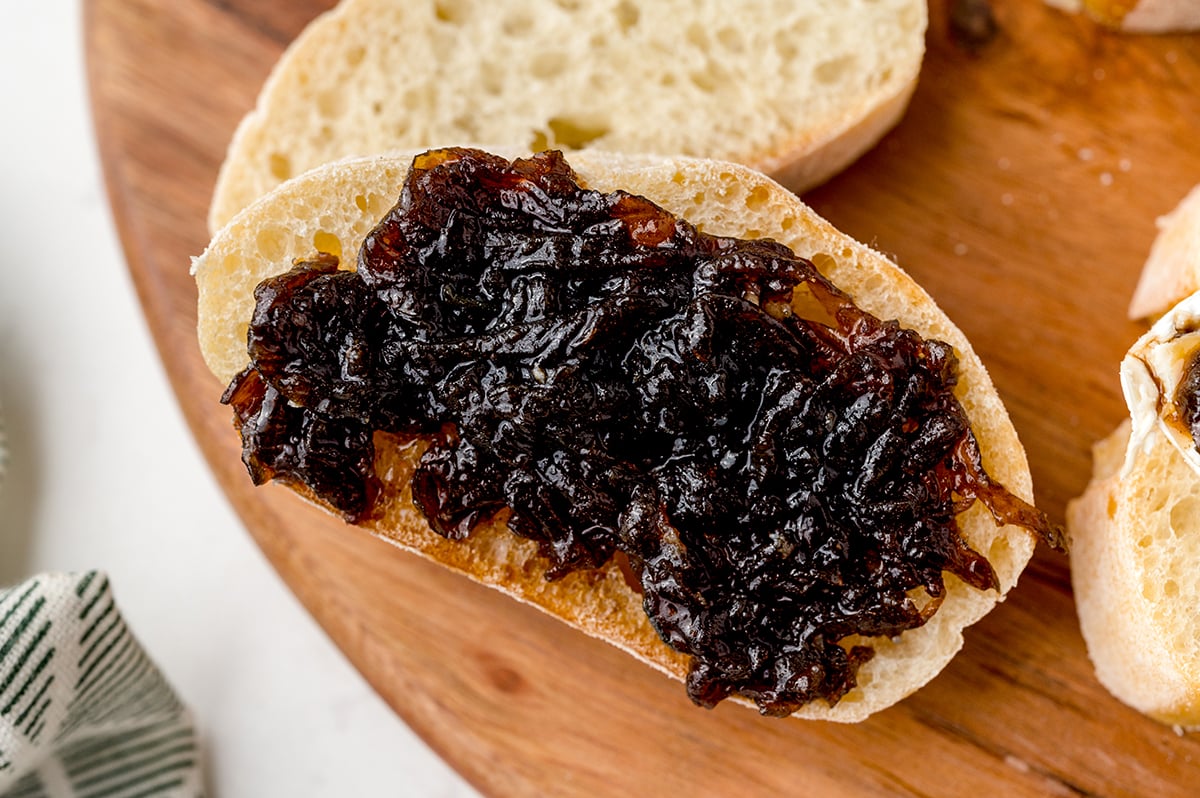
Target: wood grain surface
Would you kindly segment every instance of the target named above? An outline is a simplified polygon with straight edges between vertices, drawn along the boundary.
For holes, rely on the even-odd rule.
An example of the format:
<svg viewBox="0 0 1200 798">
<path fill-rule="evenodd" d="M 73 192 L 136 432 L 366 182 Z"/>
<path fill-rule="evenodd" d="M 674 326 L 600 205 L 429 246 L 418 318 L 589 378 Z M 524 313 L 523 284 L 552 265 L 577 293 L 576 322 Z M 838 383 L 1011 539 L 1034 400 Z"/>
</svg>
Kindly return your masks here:
<svg viewBox="0 0 1200 798">
<path fill-rule="evenodd" d="M 398 713 L 465 777 L 488 795 L 1068 795 L 1195 796 L 1200 782 L 1200 743 L 1144 718 L 1111 698 L 1096 681 L 1077 627 L 1065 558 L 1042 549 L 1008 601 L 968 632 L 965 650 L 934 682 L 911 698 L 857 726 L 768 720 L 731 704 L 707 713 L 690 705 L 680 685 L 532 610 L 351 529 L 272 487 L 253 489 L 238 459 L 238 442 L 194 341 L 195 294 L 187 259 L 204 248 L 206 207 L 226 143 L 275 59 L 306 22 L 330 4 L 321 0 L 91 0 L 86 4 L 88 60 L 96 128 L 113 210 L 145 313 L 187 420 L 224 489 L 265 554 L 327 632 Z M 1091 441 L 1108 433 L 1124 414 L 1116 374 L 1119 358 L 1140 331 L 1124 311 L 1160 216 L 1200 180 L 1200 37 L 1121 37 L 1028 0 L 996 3 L 999 35 L 972 55 L 949 36 L 945 2 L 933 0 L 925 70 L 912 106 L 901 125 L 858 164 L 805 199 L 843 230 L 897 257 L 969 336 L 992 373 L 1027 448 L 1040 504 L 1057 521 L 1088 479 Z"/>
</svg>

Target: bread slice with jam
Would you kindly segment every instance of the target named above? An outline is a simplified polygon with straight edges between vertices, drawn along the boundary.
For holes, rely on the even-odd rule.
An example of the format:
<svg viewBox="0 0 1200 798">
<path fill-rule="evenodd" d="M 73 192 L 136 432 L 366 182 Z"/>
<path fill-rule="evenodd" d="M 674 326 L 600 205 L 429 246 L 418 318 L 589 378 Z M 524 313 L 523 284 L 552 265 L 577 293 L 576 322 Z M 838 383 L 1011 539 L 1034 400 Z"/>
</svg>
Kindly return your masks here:
<svg viewBox="0 0 1200 798">
<path fill-rule="evenodd" d="M 838 232 L 777 182 L 746 167 L 721 161 L 607 153 L 591 150 L 571 154 L 570 165 L 582 185 L 603 192 L 621 190 L 646 198 L 709 234 L 776 241 L 816 264 L 822 275 L 868 313 L 951 346 L 958 364 L 953 394 L 964 410 L 988 476 L 1025 501 L 1033 500 L 1029 472 L 1022 446 L 984 367 L 961 332 L 910 277 L 886 257 Z M 380 156 L 331 163 L 288 181 L 248 206 L 219 231 L 193 268 L 199 291 L 199 338 L 205 360 L 216 377 L 226 383 L 248 367 L 247 330 L 255 311 L 255 286 L 321 251 L 338 257 L 350 269 L 364 240 L 395 202 L 413 161 L 410 156 Z M 375 450 L 374 468 L 382 482 L 378 513 L 361 524 L 377 536 L 539 608 L 586 633 L 603 639 L 673 678 L 686 679 L 690 658 L 665 644 L 643 610 L 643 598 L 615 560 L 551 580 L 536 543 L 508 532 L 501 514 L 476 526 L 462 541 L 435 534 L 414 504 L 411 482 L 420 448 L 384 443 Z M 963 645 L 963 630 L 986 614 L 1012 589 L 1035 547 L 1035 537 L 1024 527 L 1000 524 L 978 500 L 955 517 L 964 543 L 990 563 L 998 589 L 981 590 L 947 574 L 944 599 L 925 624 L 892 637 L 848 638 L 839 645 L 868 644 L 875 654 L 858 668 L 855 686 L 835 703 L 813 700 L 794 713 L 799 717 L 855 722 L 900 700 L 936 676 Z"/>
</svg>

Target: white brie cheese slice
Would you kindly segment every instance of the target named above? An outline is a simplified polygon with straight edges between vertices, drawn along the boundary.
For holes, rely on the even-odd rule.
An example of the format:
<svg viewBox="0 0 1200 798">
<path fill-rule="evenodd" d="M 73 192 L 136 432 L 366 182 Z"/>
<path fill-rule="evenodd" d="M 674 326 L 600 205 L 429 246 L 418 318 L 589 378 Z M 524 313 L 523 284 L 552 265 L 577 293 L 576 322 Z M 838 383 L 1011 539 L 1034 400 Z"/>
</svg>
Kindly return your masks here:
<svg viewBox="0 0 1200 798">
<path fill-rule="evenodd" d="M 1175 397 L 1190 362 L 1200 351 L 1200 291 L 1179 303 L 1153 325 L 1150 331 L 1136 342 L 1121 363 L 1121 384 L 1132 417 L 1132 429 L 1124 470 L 1129 469 L 1136 453 L 1149 445 L 1155 429 L 1161 430 L 1193 469 L 1200 475 L 1200 455 L 1190 429 L 1182 420 L 1182 409 L 1175 404 Z"/>
</svg>

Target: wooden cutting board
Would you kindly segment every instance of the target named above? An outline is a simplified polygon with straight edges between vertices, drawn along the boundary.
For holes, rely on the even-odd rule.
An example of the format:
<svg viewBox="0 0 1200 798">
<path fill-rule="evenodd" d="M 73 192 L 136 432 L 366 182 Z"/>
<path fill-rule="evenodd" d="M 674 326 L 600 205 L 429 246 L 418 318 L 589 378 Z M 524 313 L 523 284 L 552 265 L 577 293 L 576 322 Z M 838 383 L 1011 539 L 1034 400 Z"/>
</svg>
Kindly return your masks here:
<svg viewBox="0 0 1200 798">
<path fill-rule="evenodd" d="M 534 611 L 348 528 L 272 487 L 253 490 L 241 466 L 228 411 L 215 402 L 222 388 L 203 367 L 194 338 L 195 294 L 187 260 L 206 245 L 205 210 L 226 142 L 282 48 L 328 3 L 323 0 L 92 0 L 86 4 L 87 49 L 96 127 L 113 210 L 147 319 L 188 422 L 225 491 L 261 548 L 316 619 L 396 711 L 467 779 L 489 795 L 1046 795 L 1196 795 L 1200 781 L 1200 742 L 1147 720 L 1110 697 L 1095 680 L 1077 627 L 1065 558 L 1042 549 L 1008 601 L 968 632 L 964 651 L 934 682 L 911 698 L 857 726 L 768 720 L 732 704 L 709 712 L 690 706 L 680 685 Z M 1000 34 L 973 56 L 951 41 L 944 1 L 933 0 L 927 64 L 911 109 L 899 128 L 850 170 L 806 198 L 841 229 L 896 256 L 965 331 L 989 367 L 1027 447 L 1040 503 L 1057 521 L 1088 479 L 1090 442 L 1110 431 L 1124 413 L 1116 376 L 1118 360 L 1140 331 L 1123 313 L 1155 230 L 1153 222 L 1200 180 L 1200 38 L 1117 36 L 1028 0 L 996 4 Z"/>
</svg>

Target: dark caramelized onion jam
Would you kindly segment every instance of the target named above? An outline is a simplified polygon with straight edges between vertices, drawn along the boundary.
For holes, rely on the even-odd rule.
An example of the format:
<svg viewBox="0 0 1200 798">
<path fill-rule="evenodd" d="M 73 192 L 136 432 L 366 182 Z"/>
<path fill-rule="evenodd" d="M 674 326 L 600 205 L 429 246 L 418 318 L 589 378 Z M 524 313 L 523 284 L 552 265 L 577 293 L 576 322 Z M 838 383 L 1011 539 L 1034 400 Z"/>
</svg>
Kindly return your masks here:
<svg viewBox="0 0 1200 798">
<path fill-rule="evenodd" d="M 511 532 L 538 542 L 550 579 L 624 555 L 644 597 L 645 610 L 664 642 L 693 657 L 686 688 L 694 701 L 710 707 L 735 691 L 755 701 L 763 713 L 783 715 L 818 697 L 833 705 L 855 685 L 856 668 L 874 652 L 842 641 L 897 634 L 923 624 L 942 600 L 946 570 L 982 591 L 998 587 L 993 569 L 961 536 L 955 517 L 979 497 L 998 520 L 1047 531 L 1044 516 L 987 478 L 965 413 L 955 397 L 956 359 L 951 347 L 861 311 L 807 261 L 775 241 L 710 237 L 639 196 L 585 190 L 557 151 L 511 162 L 472 150 L 441 150 L 417 157 L 397 204 L 363 243 L 356 272 L 339 271 L 334 257 L 322 255 L 260 285 L 248 340 L 252 364 L 226 390 L 244 440 L 244 460 L 257 483 L 273 478 L 301 484 L 354 521 L 370 517 L 378 482 L 372 468 L 374 430 L 423 437 L 430 441 L 412 481 L 414 500 L 435 531 L 462 539 L 481 521 L 508 507 Z"/>
<path fill-rule="evenodd" d="M 1200 450 L 1200 349 L 1189 358 L 1185 367 L 1180 381 L 1173 398 L 1175 406 L 1179 409 L 1179 419 L 1191 435 L 1195 446 Z"/>
</svg>

